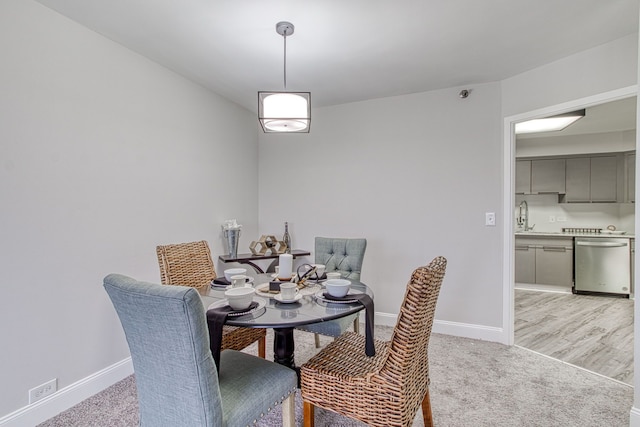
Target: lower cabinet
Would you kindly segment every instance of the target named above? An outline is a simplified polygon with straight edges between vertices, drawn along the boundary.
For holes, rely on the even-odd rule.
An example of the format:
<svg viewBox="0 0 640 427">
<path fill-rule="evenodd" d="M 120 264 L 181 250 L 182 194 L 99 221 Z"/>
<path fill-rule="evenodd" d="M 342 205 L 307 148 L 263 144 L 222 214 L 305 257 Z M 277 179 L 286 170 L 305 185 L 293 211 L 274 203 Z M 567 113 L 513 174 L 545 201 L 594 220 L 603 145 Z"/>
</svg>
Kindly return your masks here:
<svg viewBox="0 0 640 427">
<path fill-rule="evenodd" d="M 515 252 L 515 282 L 522 283 L 553 285 L 567 287 L 573 286 L 573 239 L 564 237 L 553 238 L 545 236 L 540 238 L 527 236 L 528 237 L 516 237 Z"/>
</svg>

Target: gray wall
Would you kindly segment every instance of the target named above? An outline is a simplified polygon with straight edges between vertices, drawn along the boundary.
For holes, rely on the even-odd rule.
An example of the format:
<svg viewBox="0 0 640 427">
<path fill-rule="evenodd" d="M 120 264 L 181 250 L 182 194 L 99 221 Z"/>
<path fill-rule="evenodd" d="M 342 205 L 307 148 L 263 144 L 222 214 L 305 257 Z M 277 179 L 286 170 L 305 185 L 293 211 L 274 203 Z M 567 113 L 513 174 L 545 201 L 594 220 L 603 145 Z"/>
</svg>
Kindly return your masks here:
<svg viewBox="0 0 640 427">
<path fill-rule="evenodd" d="M 0 256 L 2 296 L 0 300 L 0 417 L 28 404 L 28 389 L 58 377 L 58 388 L 66 387 L 128 357 L 128 349 L 118 321 L 102 285 L 102 278 L 112 271 L 151 281 L 160 281 L 154 246 L 158 244 L 204 239 L 209 241 L 215 254 L 221 253 L 220 225 L 225 218 L 237 218 L 249 235 L 257 233 L 257 135 L 254 115 L 32 1 L 4 0 L 0 3 L 0 94 Z"/>
<path fill-rule="evenodd" d="M 500 212 L 501 196 L 500 84 L 473 85 L 472 95 L 465 100 L 458 97 L 461 87 L 369 101 L 313 110 L 311 134 L 302 136 L 268 134 L 260 136 L 260 227 L 261 231 L 280 230 L 282 221 L 290 221 L 295 247 L 313 249 L 314 236 L 345 237 L 365 237 L 369 240 L 361 277 L 376 293 L 376 312 L 397 315 L 411 271 L 439 255 L 445 255 L 449 262 L 437 314 L 438 320 L 500 328 L 501 324 L 501 227 L 484 227 L 485 211 Z M 272 174 L 270 167 L 281 172 Z"/>
</svg>

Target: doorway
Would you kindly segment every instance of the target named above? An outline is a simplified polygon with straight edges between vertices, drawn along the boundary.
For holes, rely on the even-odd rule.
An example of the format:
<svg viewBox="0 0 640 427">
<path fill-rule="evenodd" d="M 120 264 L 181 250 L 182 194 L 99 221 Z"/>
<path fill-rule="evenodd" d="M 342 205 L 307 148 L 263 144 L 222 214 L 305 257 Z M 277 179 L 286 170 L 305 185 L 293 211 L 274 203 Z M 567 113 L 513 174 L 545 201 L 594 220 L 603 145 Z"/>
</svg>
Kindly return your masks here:
<svg viewBox="0 0 640 427">
<path fill-rule="evenodd" d="M 542 311 L 538 313 L 529 309 L 524 313 L 520 304 L 531 305 L 538 298 L 542 307 L 547 306 L 551 310 L 558 310 L 553 303 L 565 310 L 570 306 L 563 298 L 571 298 L 572 294 L 541 294 L 535 289 L 522 291 L 516 289 L 514 260 L 515 244 L 514 234 L 515 226 L 515 159 L 518 154 L 516 138 L 513 131 L 514 124 L 526 120 L 554 115 L 582 108 L 603 109 L 609 104 L 623 102 L 635 104 L 636 86 L 619 90 L 511 117 L 505 119 L 505 170 L 511 173 L 505 173 L 505 204 L 504 209 L 505 227 L 504 231 L 505 245 L 505 274 L 503 291 L 505 312 L 505 332 L 510 345 L 516 344 L 516 330 L 522 331 L 523 317 L 530 316 L 534 318 L 547 316 L 547 320 L 551 321 L 555 314 Z M 525 151 L 525 156 L 543 155 L 545 143 L 543 138 L 538 137 L 530 139 Z M 592 146 L 588 148 L 597 152 L 607 152 L 620 151 L 618 147 L 593 147 L 598 138 L 584 138 L 589 139 Z M 631 338 L 633 338 L 633 301 L 619 301 L 606 301 L 616 305 L 626 302 L 627 306 L 624 310 L 631 312 Z M 555 152 L 547 152 L 548 155 L 563 154 L 555 144 L 547 144 L 546 149 L 555 149 Z M 533 350 L 563 360 L 558 355 L 542 346 L 543 351 Z M 601 297 L 592 297 L 596 309 L 606 304 L 599 304 Z M 557 217 L 556 213 L 542 210 L 546 218 Z M 631 149 L 635 149 L 636 143 L 634 130 Z M 610 128 L 603 127 L 600 133 L 613 132 Z M 534 139 L 540 139 L 541 144 L 536 147 Z M 632 378 L 619 379 L 625 382 L 632 382 Z M 591 129 L 590 133 L 598 133 L 598 129 Z M 632 218 L 633 230 L 637 221 Z M 577 141 L 580 137 L 574 136 L 572 140 Z M 598 330 L 594 322 L 592 330 Z M 561 218 L 565 219 L 568 215 L 561 214 Z M 586 336 L 589 325 L 583 332 Z M 629 348 L 632 355 L 633 343 Z M 630 205 L 634 212 L 635 205 Z M 560 229 L 561 224 L 554 224 Z M 580 353 L 586 350 L 575 350 Z M 543 199 L 542 206 L 546 203 Z M 531 317 L 527 321 L 533 321 Z M 557 353 L 563 353 L 560 349 Z"/>
</svg>

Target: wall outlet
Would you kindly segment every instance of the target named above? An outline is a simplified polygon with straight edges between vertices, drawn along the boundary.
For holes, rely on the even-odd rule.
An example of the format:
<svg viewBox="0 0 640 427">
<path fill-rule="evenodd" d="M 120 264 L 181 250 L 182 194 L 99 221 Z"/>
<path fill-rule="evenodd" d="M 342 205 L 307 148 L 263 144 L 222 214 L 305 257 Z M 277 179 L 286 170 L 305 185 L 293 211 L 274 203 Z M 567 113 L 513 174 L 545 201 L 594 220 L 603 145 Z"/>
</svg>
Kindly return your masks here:
<svg viewBox="0 0 640 427">
<path fill-rule="evenodd" d="M 42 399 L 47 396 L 52 394 L 57 391 L 57 379 L 55 378 L 41 385 L 36 387 L 29 390 L 29 404 L 34 403 Z"/>
<path fill-rule="evenodd" d="M 495 226 L 496 224 L 496 220 L 495 213 L 493 212 L 486 212 L 485 215 L 485 225 L 488 226 Z"/>
</svg>

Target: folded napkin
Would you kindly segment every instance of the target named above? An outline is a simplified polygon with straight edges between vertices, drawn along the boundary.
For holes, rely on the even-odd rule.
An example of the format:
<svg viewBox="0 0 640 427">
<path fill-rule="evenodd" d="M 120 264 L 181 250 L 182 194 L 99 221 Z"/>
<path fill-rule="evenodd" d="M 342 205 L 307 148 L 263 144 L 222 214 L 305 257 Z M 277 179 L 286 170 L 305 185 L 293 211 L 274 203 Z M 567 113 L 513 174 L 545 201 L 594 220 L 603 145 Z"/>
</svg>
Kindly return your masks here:
<svg viewBox="0 0 640 427">
<path fill-rule="evenodd" d="M 221 287 L 225 287 L 231 285 L 231 283 L 224 277 L 217 277 L 219 278 L 215 278 L 212 282 L 212 286 Z"/>
<path fill-rule="evenodd" d="M 337 297 L 330 295 L 327 291 L 322 296 L 327 300 L 339 301 L 352 300 L 356 300 L 365 307 L 365 354 L 370 357 L 375 356 L 374 335 L 374 303 L 372 298 L 368 295 L 364 293 L 358 294 L 349 294 L 344 297 Z"/>
<path fill-rule="evenodd" d="M 248 308 L 241 310 L 234 310 L 228 305 L 221 307 L 209 309 L 207 312 L 207 318 L 209 333 L 211 352 L 219 373 L 220 365 L 220 355 L 222 343 L 223 331 L 223 327 L 229 314 L 238 313 L 245 313 L 254 309 L 258 306 L 258 302 L 253 301 Z"/>
</svg>

